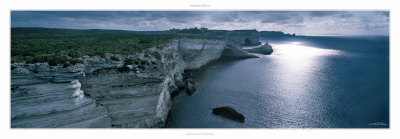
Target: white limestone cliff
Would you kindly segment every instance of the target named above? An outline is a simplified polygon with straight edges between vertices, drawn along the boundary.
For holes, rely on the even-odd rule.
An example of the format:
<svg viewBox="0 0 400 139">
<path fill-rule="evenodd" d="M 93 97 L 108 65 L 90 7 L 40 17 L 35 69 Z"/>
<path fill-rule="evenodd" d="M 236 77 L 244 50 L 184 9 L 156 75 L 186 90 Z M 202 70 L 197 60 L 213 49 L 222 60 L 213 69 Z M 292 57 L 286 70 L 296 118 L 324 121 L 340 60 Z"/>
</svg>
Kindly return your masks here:
<svg viewBox="0 0 400 139">
<path fill-rule="evenodd" d="M 116 55 L 120 60 L 116 61 L 111 60 L 109 53 L 106 58 L 94 57 L 83 57 L 84 64 L 78 64 L 64 68 L 61 66 L 50 66 L 46 63 L 30 64 L 11 64 L 15 67 L 11 72 L 11 127 L 15 128 L 34 127 L 43 127 L 47 128 L 64 127 L 82 128 L 91 127 L 163 127 L 170 109 L 171 109 L 171 94 L 177 87 L 174 82 L 182 81 L 182 74 L 185 69 L 197 69 L 212 61 L 219 59 L 227 47 L 226 42 L 222 40 L 181 38 L 172 40 L 168 43 L 153 47 L 139 53 L 126 56 Z M 246 55 L 244 50 L 236 51 L 241 55 Z M 239 49 L 239 47 L 229 47 L 229 50 L 235 49 Z"/>
</svg>

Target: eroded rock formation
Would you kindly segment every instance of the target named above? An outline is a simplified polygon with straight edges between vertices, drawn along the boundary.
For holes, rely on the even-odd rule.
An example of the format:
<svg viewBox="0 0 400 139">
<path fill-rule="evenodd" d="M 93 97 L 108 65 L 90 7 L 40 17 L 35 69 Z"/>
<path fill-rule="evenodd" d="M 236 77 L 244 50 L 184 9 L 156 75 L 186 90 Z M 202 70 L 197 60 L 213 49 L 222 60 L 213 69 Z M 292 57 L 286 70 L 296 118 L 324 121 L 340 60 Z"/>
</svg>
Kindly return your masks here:
<svg viewBox="0 0 400 139">
<path fill-rule="evenodd" d="M 233 51 L 226 57 L 243 56 L 251 57 L 238 47 L 227 47 L 225 40 L 199 39 L 189 39 L 185 38 L 172 40 L 168 43 L 153 47 L 139 53 L 126 56 L 120 55 L 113 55 L 120 59 L 119 61 L 111 60 L 109 53 L 104 59 L 98 56 L 90 57 L 87 56 L 82 58 L 84 64 L 78 64 L 65 68 L 62 66 L 50 66 L 46 63 L 28 64 L 12 64 L 13 68 L 11 71 L 11 127 L 44 127 L 48 128 L 61 127 L 72 127 L 76 128 L 83 127 L 163 127 L 171 106 L 171 94 L 184 87 L 182 74 L 185 69 L 196 69 L 214 60 L 220 59 L 224 52 L 227 50 Z"/>
<path fill-rule="evenodd" d="M 221 55 L 222 55 L 221 59 L 237 59 L 254 58 L 258 58 L 257 56 L 250 54 L 245 51 L 237 46 L 227 45 L 225 49 L 224 50 Z"/>
<path fill-rule="evenodd" d="M 259 47 L 250 49 L 243 49 L 247 51 L 247 52 L 254 53 L 255 53 L 267 55 L 272 54 L 273 50 L 271 46 L 272 45 L 270 45 L 267 43 L 265 43 L 265 44 Z"/>
</svg>

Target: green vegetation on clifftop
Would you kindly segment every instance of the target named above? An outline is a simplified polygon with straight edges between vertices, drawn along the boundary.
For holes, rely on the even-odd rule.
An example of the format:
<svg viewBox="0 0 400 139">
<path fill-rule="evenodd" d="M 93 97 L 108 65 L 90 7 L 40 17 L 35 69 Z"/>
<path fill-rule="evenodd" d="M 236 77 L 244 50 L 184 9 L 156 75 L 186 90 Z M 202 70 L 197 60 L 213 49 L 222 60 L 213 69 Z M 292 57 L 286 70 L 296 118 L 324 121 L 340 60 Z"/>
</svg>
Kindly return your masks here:
<svg viewBox="0 0 400 139">
<path fill-rule="evenodd" d="M 168 35 L 150 35 L 138 34 L 131 31 L 109 30 L 84 30 L 62 29 L 36 28 L 11 28 L 11 62 L 24 62 L 28 63 L 47 62 L 51 65 L 64 64 L 64 66 L 83 62 L 77 58 L 84 57 L 84 55 L 105 57 L 105 53 L 120 54 L 125 55 L 134 53 L 169 41 L 174 36 Z M 116 58 L 112 58 L 112 60 L 117 60 Z"/>
</svg>

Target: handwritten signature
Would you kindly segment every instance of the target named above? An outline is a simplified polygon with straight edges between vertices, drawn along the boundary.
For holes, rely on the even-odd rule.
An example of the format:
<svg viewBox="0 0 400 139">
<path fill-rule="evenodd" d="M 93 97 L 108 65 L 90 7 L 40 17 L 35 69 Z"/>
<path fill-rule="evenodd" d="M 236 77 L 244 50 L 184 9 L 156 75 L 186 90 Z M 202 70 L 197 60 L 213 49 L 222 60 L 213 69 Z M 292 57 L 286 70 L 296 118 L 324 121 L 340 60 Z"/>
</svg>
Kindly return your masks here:
<svg viewBox="0 0 400 139">
<path fill-rule="evenodd" d="M 369 126 L 386 126 L 387 124 L 383 122 L 377 122 L 373 123 L 370 123 Z"/>
</svg>

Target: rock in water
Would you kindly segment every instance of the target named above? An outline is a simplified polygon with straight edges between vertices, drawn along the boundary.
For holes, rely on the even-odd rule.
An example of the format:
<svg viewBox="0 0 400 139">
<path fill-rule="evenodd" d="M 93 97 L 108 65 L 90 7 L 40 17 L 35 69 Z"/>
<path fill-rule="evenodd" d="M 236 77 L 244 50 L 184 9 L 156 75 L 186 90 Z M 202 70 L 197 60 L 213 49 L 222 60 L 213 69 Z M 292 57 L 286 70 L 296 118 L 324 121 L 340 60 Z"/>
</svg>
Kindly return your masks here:
<svg viewBox="0 0 400 139">
<path fill-rule="evenodd" d="M 190 78 L 188 78 L 185 83 L 186 83 L 186 91 L 189 96 L 191 96 L 196 90 L 195 86 L 193 85 L 195 84 L 193 80 Z"/>
<path fill-rule="evenodd" d="M 245 117 L 234 109 L 230 107 L 226 106 L 225 107 L 221 107 L 212 109 L 213 111 L 212 113 L 216 115 L 218 115 L 234 120 L 241 122 L 244 122 Z"/>
<path fill-rule="evenodd" d="M 174 97 L 178 95 L 181 90 L 185 89 L 185 83 L 183 81 L 179 80 L 175 81 L 175 86 L 171 86 L 169 89 L 169 90 L 171 97 Z"/>
<path fill-rule="evenodd" d="M 170 85 L 169 90 L 171 97 L 174 97 L 179 94 L 179 88 L 175 86 L 171 86 Z"/>
</svg>

